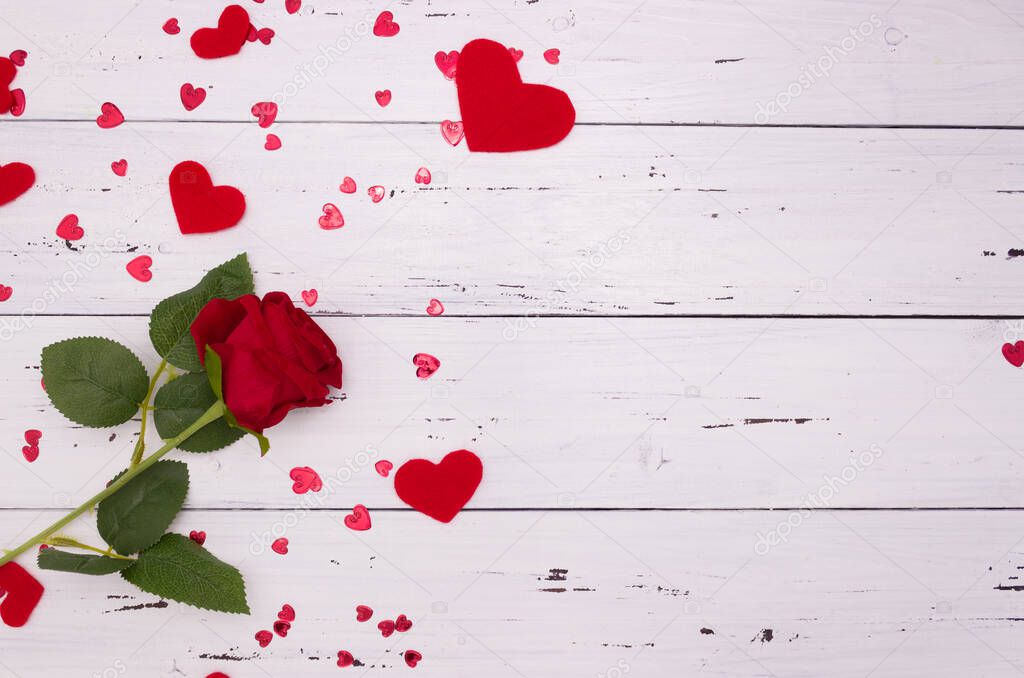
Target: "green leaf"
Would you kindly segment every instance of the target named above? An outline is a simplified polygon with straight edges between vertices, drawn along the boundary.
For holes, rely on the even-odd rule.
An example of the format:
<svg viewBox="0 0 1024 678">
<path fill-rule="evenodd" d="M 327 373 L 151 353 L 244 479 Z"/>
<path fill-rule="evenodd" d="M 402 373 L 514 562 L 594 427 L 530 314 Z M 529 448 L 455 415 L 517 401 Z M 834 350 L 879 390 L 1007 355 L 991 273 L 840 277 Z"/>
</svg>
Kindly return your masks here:
<svg viewBox="0 0 1024 678">
<path fill-rule="evenodd" d="M 189 373 L 174 379 L 166 384 L 157 392 L 154 402 L 154 422 L 161 438 L 168 440 L 177 436 L 192 424 L 218 400 L 205 373 Z M 235 442 L 244 436 L 244 432 L 233 427 L 222 417 L 202 428 L 177 446 L 180 449 L 191 452 L 211 452 L 225 447 Z"/>
<path fill-rule="evenodd" d="M 120 559 L 97 555 L 71 553 L 50 547 L 40 551 L 37 558 L 38 564 L 41 569 L 67 572 L 90 575 L 105 575 L 121 571 L 134 564 L 133 560 Z"/>
<path fill-rule="evenodd" d="M 47 393 L 54 406 L 68 419 L 88 427 L 109 427 L 124 423 L 137 412 L 148 391 L 149 379 L 145 368 L 131 350 L 119 343 L 108 339 L 95 337 L 80 337 L 59 342 L 45 347 L 42 352 L 42 373 Z"/>
<path fill-rule="evenodd" d="M 190 326 L 201 309 L 212 299 L 219 298 L 231 300 L 254 292 L 253 278 L 247 255 L 243 253 L 208 272 L 197 285 L 190 289 L 167 298 L 157 304 L 151 315 L 149 331 L 151 340 L 157 352 L 171 364 L 186 371 L 197 372 L 202 370 L 194 341 L 190 333 Z"/>
<path fill-rule="evenodd" d="M 140 554 L 136 563 L 122 572 L 123 578 L 146 592 L 200 608 L 224 612 L 249 614 L 244 581 L 238 570 L 218 559 L 205 549 L 183 535 L 169 533 L 164 535 L 158 543 Z"/>
<path fill-rule="evenodd" d="M 189 486 L 187 464 L 175 461 L 161 460 L 132 479 L 122 488 L 99 503 L 97 514 L 97 524 L 100 535 L 120 554 L 127 555 L 147 549 L 159 540 L 182 506 Z"/>
<path fill-rule="evenodd" d="M 223 399 L 222 374 L 222 366 L 219 355 L 208 345 L 205 351 L 205 363 L 209 382 L 213 391 L 217 398 Z M 261 433 L 239 424 L 232 412 L 228 408 L 224 415 L 224 419 L 232 427 L 254 436 L 257 440 L 260 449 L 261 457 L 266 455 L 270 448 L 269 439 Z"/>
</svg>

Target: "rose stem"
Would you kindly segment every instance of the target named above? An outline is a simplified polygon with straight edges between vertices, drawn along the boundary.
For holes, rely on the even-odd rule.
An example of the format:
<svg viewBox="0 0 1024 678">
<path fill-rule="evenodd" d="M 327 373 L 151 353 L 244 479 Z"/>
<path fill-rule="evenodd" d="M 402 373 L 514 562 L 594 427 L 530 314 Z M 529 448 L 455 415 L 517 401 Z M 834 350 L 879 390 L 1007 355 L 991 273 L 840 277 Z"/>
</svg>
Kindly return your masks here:
<svg viewBox="0 0 1024 678">
<path fill-rule="evenodd" d="M 227 411 L 223 403 L 219 400 L 194 422 L 177 436 L 166 441 L 162 447 L 140 463 L 130 468 L 103 490 L 87 500 L 78 507 L 34 536 L 24 543 L 0 557 L 0 566 L 9 562 L 33 546 L 45 542 L 46 538 L 64 527 L 103 500 L 117 492 L 130 481 L 153 465 L 163 456 L 205 426 L 222 416 Z"/>
<path fill-rule="evenodd" d="M 134 449 L 131 461 L 131 466 L 136 466 L 141 462 L 145 447 L 145 439 L 148 415 L 150 410 L 150 402 L 154 392 L 156 384 L 161 374 L 167 366 L 167 360 L 165 359 L 160 362 L 150 381 L 148 390 L 144 400 L 140 407 L 141 411 L 141 425 L 139 438 Z"/>
</svg>

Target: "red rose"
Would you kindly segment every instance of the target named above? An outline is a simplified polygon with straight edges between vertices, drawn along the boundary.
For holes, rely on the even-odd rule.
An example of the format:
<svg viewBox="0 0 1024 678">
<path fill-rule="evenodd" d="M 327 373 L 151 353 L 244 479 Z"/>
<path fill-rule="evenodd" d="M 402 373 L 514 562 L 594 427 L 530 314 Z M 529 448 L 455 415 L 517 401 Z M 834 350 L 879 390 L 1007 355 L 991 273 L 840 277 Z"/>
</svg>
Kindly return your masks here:
<svg viewBox="0 0 1024 678">
<path fill-rule="evenodd" d="M 208 345 L 219 357 L 222 365 L 222 390 L 225 403 L 239 425 L 260 433 L 282 421 L 290 410 L 303 407 L 318 407 L 328 404 L 328 386 L 342 387 L 342 365 L 333 342 L 307 313 L 297 308 L 284 292 L 270 292 L 261 300 L 254 295 L 247 295 L 233 301 L 214 299 L 201 310 L 190 327 L 200 358 L 205 363 L 205 350 Z"/>
</svg>

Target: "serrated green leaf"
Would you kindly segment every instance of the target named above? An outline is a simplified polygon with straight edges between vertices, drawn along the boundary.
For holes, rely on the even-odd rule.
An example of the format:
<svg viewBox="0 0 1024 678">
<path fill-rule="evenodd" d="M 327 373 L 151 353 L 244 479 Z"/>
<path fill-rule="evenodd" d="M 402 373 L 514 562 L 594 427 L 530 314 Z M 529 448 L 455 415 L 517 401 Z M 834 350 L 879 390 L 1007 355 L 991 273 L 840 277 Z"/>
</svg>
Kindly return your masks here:
<svg viewBox="0 0 1024 678">
<path fill-rule="evenodd" d="M 98 555 L 71 553 L 50 547 L 40 551 L 37 558 L 38 566 L 43 569 L 98 576 L 105 575 L 124 570 L 134 564 L 133 560 L 119 559 Z"/>
<path fill-rule="evenodd" d="M 161 438 L 168 440 L 178 435 L 205 413 L 218 400 L 205 373 L 191 373 L 180 376 L 165 384 L 157 393 L 154 400 L 154 422 Z M 211 452 L 228 446 L 244 436 L 244 431 L 233 427 L 222 417 L 207 425 L 178 445 L 178 449 L 193 452 Z"/>
<path fill-rule="evenodd" d="M 109 427 L 124 423 L 137 412 L 148 391 L 149 379 L 145 368 L 132 351 L 120 343 L 105 338 L 93 337 L 81 337 L 58 342 L 45 347 L 42 352 L 42 374 L 48 396 L 56 408 L 68 419 L 88 427 Z"/>
<path fill-rule="evenodd" d="M 213 298 L 232 299 L 255 292 L 253 278 L 247 255 L 243 253 L 208 272 L 197 285 L 190 289 L 167 298 L 157 304 L 151 315 L 149 331 L 151 340 L 157 352 L 171 364 L 187 371 L 196 372 L 203 370 L 189 329 L 199 311 Z"/>
<path fill-rule="evenodd" d="M 183 504 L 189 485 L 187 465 L 176 461 L 160 460 L 131 480 L 122 488 L 99 503 L 97 511 L 97 524 L 100 535 L 120 554 L 129 555 L 146 549 L 157 542 L 171 523 Z"/>
<path fill-rule="evenodd" d="M 236 568 L 218 559 L 201 546 L 183 535 L 169 533 L 164 535 L 158 543 L 140 554 L 136 563 L 122 572 L 122 577 L 144 591 L 203 609 L 234 613 L 249 614 L 243 577 Z"/>
</svg>

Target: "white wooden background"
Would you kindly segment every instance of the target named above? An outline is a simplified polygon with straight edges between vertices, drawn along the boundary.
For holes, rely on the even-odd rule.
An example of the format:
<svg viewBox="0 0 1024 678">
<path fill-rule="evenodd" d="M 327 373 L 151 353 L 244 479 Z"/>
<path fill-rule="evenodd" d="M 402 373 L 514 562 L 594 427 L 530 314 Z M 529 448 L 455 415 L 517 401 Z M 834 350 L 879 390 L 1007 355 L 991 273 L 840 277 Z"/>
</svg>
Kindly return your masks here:
<svg viewBox="0 0 1024 678">
<path fill-rule="evenodd" d="M 29 51 L 15 84 L 27 92 L 26 114 L 0 119 L 0 162 L 28 161 L 39 174 L 34 190 L 0 210 L 0 281 L 15 291 L 0 307 L 0 541 L 11 544 L 87 496 L 128 461 L 135 426 L 89 431 L 63 421 L 39 388 L 39 348 L 76 333 L 108 335 L 130 344 L 153 366 L 144 318 L 157 300 L 191 285 L 204 270 L 246 249 L 261 289 L 320 290 L 314 312 L 339 345 L 347 367 L 343 398 L 324 411 L 297 413 L 273 432 L 274 451 L 262 461 L 248 442 L 214 455 L 189 456 L 193 487 L 176 528 L 206 530 L 211 550 L 241 567 L 249 583 L 251 618 L 206 613 L 144 595 L 117 579 L 41 573 L 48 592 L 26 629 L 0 628 L 0 677 L 59 676 L 331 676 L 338 649 L 348 649 L 364 663 L 353 675 L 404 675 L 403 649 L 424 653 L 414 676 L 1014 676 L 1024 671 L 1024 435 L 1019 426 L 1024 377 L 998 353 L 1003 342 L 1024 338 L 1019 295 L 1024 243 L 1024 4 L 1010 0 L 717 1 L 309 0 L 291 17 L 280 0 L 242 1 L 256 24 L 277 31 L 271 45 L 247 44 L 239 57 L 203 63 L 187 47 L 192 30 L 213 23 L 222 6 L 199 0 L 38 1 L 6 4 L 0 12 L 0 52 Z M 577 106 L 578 126 L 557 148 L 524 154 L 472 155 L 441 140 L 438 121 L 459 118 L 454 86 L 437 71 L 432 55 L 486 36 L 523 50 L 523 77 L 564 88 Z M 483 457 L 486 479 L 468 509 L 447 526 L 405 509 L 371 462 L 439 456 L 464 446 Z M 165 187 L 169 169 L 193 158 L 245 193 L 250 207 L 240 227 L 211 237 L 180 236 Z M 356 604 L 370 604 L 381 618 L 406 612 L 416 626 L 387 640 L 353 618 Z M 252 639 L 288 601 L 299 613 L 291 634 L 262 651 Z M 333 487 L 314 499 L 291 493 L 288 469 L 315 466 Z M 248 108 L 281 93 L 281 115 L 269 131 L 256 127 Z M 375 526 L 365 534 L 348 531 L 340 520 L 355 502 L 369 506 Z M 53 233 L 64 214 L 77 213 L 87 234 L 70 248 Z M 129 122 L 107 131 L 93 123 L 103 101 L 117 102 Z M 154 257 L 152 282 L 136 283 L 123 266 L 140 253 Z M 209 89 L 206 103 L 186 113 L 177 96 L 184 81 Z M 368 35 L 375 16 L 387 8 L 402 28 L 394 39 Z M 410 358 L 422 350 L 443 363 L 430 381 L 417 380 Z M 347 226 L 329 233 L 316 227 L 323 203 L 338 204 Z M 30 465 L 19 452 L 24 429 L 42 429 L 41 456 Z M 284 530 L 292 545 L 287 557 L 267 551 L 268 536 Z M 423 313 L 432 296 L 448 308 L 438 319 Z M 420 165 L 435 174 L 428 188 L 412 182 Z M 336 190 L 347 174 L 361 187 L 352 197 Z M 372 183 L 389 190 L 379 205 L 364 195 Z M 266 131 L 280 135 L 282 150 L 263 150 Z M 173 15 L 183 32 L 169 37 L 159 27 Z M 382 110 L 372 96 L 385 87 L 395 98 Z M 119 157 L 129 160 L 125 179 L 108 168 Z M 551 47 L 562 50 L 558 67 L 540 56 Z"/>
</svg>

